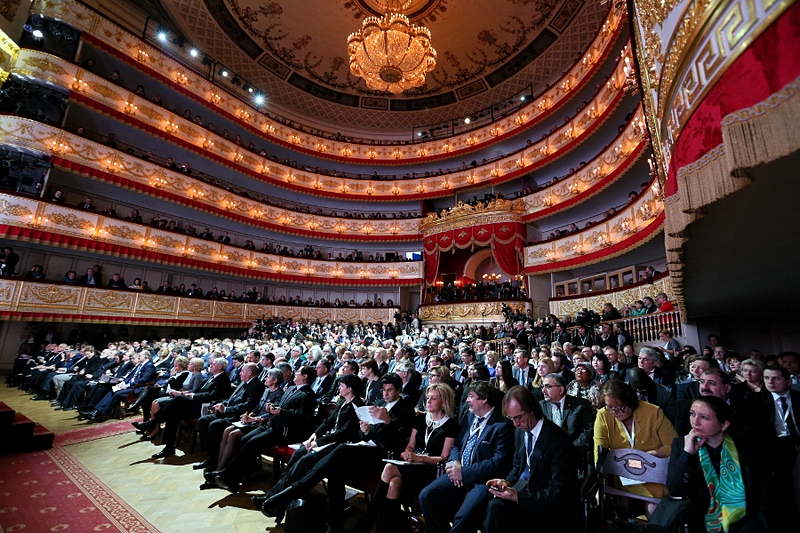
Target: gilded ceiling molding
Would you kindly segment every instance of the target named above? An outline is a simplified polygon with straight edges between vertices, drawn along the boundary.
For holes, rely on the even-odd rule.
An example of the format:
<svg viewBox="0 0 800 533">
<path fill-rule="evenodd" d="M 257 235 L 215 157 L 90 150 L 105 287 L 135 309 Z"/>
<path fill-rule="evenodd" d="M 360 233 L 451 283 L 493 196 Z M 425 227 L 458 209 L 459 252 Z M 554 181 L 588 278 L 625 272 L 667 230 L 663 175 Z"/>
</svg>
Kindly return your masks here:
<svg viewBox="0 0 800 533">
<path fill-rule="evenodd" d="M 173 296 L 147 292 L 108 289 L 3 278 L 0 282 L 0 316 L 7 320 L 19 320 L 41 322 L 75 322 L 99 324 L 109 324 L 233 327 L 250 326 L 254 321 L 263 318 L 281 317 L 293 320 L 325 321 L 350 323 L 393 322 L 397 307 L 341 308 L 269 305 L 219 300 L 210 300 Z"/>
<path fill-rule="evenodd" d="M 385 242 L 420 240 L 419 219 L 362 219 L 333 217 L 295 211 L 263 203 L 231 192 L 139 158 L 132 155 L 30 119 L 0 115 L 0 141 L 53 155 L 53 164 L 72 171 L 138 191 L 243 223 L 277 232 L 334 240 Z"/>
<path fill-rule="evenodd" d="M 151 262 L 175 265 L 211 272 L 232 274 L 243 278 L 324 285 L 375 286 L 420 285 L 422 278 L 422 264 L 418 261 L 384 262 L 359 262 L 318 260 L 282 256 L 254 251 L 131 222 L 36 199 L 0 193 L 0 234 L 6 238 L 89 251 L 121 257 L 133 257 Z"/>
<path fill-rule="evenodd" d="M 543 274 L 597 263 L 622 254 L 635 248 L 653 238 L 664 224 L 664 200 L 659 185 L 655 180 L 648 189 L 626 208 L 607 219 L 581 231 L 561 238 L 534 244 L 525 248 L 525 274 Z"/>
<path fill-rule="evenodd" d="M 589 81 L 612 48 L 624 25 L 626 14 L 624 6 L 612 8 L 598 34 L 581 59 L 542 95 L 512 115 L 500 119 L 494 123 L 463 134 L 424 143 L 378 145 L 343 142 L 299 130 L 269 117 L 218 87 L 182 64 L 169 58 L 158 49 L 146 43 L 74 0 L 45 0 L 34 5 L 31 11 L 62 21 L 84 32 L 83 38 L 140 68 L 150 75 L 176 87 L 179 91 L 239 123 L 272 142 L 319 157 L 353 163 L 390 165 L 416 163 L 459 156 L 485 147 L 511 136 L 519 134 L 566 104 Z"/>
<path fill-rule="evenodd" d="M 525 207 L 523 221 L 527 223 L 574 206 L 590 198 L 616 181 L 634 164 L 649 145 L 649 141 L 645 130 L 643 107 L 639 106 L 622 132 L 608 145 L 604 151 L 568 177 L 546 188 L 526 196 L 522 199 Z"/>
<path fill-rule="evenodd" d="M 662 3 L 655 0 L 636 0 L 633 18 L 637 36 L 637 59 L 643 67 L 640 72 L 646 93 L 644 100 L 647 107 L 648 122 L 659 144 L 655 151 L 661 176 L 674 175 L 670 168 L 673 148 L 684 126 L 710 90 L 747 47 L 783 13 L 793 5 L 793 1 L 780 2 L 776 0 L 672 0 Z"/>
<path fill-rule="evenodd" d="M 516 152 L 494 161 L 463 170 L 425 178 L 390 180 L 372 180 L 335 177 L 279 164 L 248 150 L 166 110 L 71 63 L 46 53 L 27 49 L 21 51 L 13 72 L 58 84 L 70 90 L 72 100 L 93 107 L 115 118 L 132 124 L 152 134 L 172 141 L 254 178 L 288 189 L 312 195 L 378 201 L 396 201 L 449 196 L 459 189 L 506 182 L 543 166 L 564 155 L 582 142 L 609 117 L 624 96 L 624 61 L 619 60 L 607 82 L 584 108 L 556 131 Z"/>
</svg>

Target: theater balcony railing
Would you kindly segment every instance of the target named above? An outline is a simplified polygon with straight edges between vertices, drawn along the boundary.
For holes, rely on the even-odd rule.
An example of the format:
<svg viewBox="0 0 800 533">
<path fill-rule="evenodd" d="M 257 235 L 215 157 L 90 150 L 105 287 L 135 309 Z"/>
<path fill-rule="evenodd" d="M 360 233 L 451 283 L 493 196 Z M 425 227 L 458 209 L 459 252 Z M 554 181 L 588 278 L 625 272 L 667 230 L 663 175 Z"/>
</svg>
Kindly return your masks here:
<svg viewBox="0 0 800 533">
<path fill-rule="evenodd" d="M 420 320 L 426 325 L 489 325 L 493 323 L 503 323 L 505 319 L 503 311 L 506 305 L 511 311 L 527 315 L 531 308 L 531 301 L 521 300 L 474 300 L 472 301 L 453 301 L 424 304 L 419 307 Z"/>
<path fill-rule="evenodd" d="M 382 145 L 338 141 L 294 128 L 268 116 L 261 111 L 220 88 L 184 64 L 169 57 L 162 51 L 123 29 L 89 8 L 73 0 L 63 0 L 59 2 L 35 2 L 30 12 L 56 19 L 82 31 L 82 39 L 129 63 L 155 79 L 173 86 L 182 93 L 275 143 L 319 157 L 353 163 L 388 165 L 414 163 L 459 156 L 485 147 L 522 132 L 567 104 L 592 78 L 599 66 L 612 50 L 627 20 L 626 11 L 622 4 L 612 6 L 600 30 L 581 58 L 551 87 L 518 113 L 487 126 L 441 140 L 413 144 L 397 143 Z"/>
<path fill-rule="evenodd" d="M 659 233 L 664 224 L 664 204 L 657 180 L 653 180 L 650 187 L 625 209 L 611 217 L 579 232 L 557 239 L 531 245 L 525 248 L 525 271 L 527 275 L 542 274 L 595 264 L 625 253 L 649 241 Z"/>
<path fill-rule="evenodd" d="M 336 308 L 326 307 L 284 306 L 170 296 L 156 293 L 117 289 L 93 288 L 86 286 L 37 282 L 12 278 L 0 278 L 0 316 L 5 320 L 52 322 L 112 323 L 116 324 L 235 328 L 248 327 L 256 320 L 264 318 L 281 318 L 297 320 L 343 322 L 347 323 L 392 322 L 398 307 Z"/>
<path fill-rule="evenodd" d="M 418 261 L 402 262 L 359 262 L 318 260 L 282 256 L 244 249 L 102 215 L 32 198 L 0 193 L 0 237 L 15 240 L 65 248 L 83 250 L 116 257 L 125 257 L 251 279 L 301 284 L 375 287 L 419 286 L 422 282 L 422 263 Z"/>
<path fill-rule="evenodd" d="M 524 222 L 531 222 L 548 216 L 581 203 L 613 184 L 624 175 L 650 145 L 645 128 L 643 107 L 639 106 L 623 130 L 604 150 L 585 165 L 564 179 L 541 190 L 523 197 L 525 209 Z"/>
<path fill-rule="evenodd" d="M 623 62 L 618 62 L 608 81 L 582 110 L 551 134 L 519 150 L 482 165 L 441 175 L 421 178 L 376 180 L 349 178 L 316 173 L 281 164 L 252 152 L 156 105 L 110 82 L 67 61 L 41 51 L 24 49 L 19 52 L 12 73 L 56 83 L 70 91 L 70 99 L 140 128 L 154 136 L 163 138 L 252 177 L 283 188 L 319 196 L 352 199 L 356 197 L 363 201 L 403 201 L 448 196 L 460 189 L 504 183 L 540 168 L 561 157 L 590 137 L 591 133 L 608 119 L 624 97 L 625 76 Z M 440 148 L 446 152 L 450 150 L 450 145 L 446 144 Z"/>
<path fill-rule="evenodd" d="M 344 218 L 304 213 L 270 205 L 239 195 L 116 149 L 27 118 L 6 115 L 0 117 L 0 143 L 52 154 L 52 165 L 86 176 L 187 206 L 197 211 L 207 212 L 219 217 L 277 232 L 331 240 L 373 242 L 400 242 L 421 240 L 418 219 L 364 219 Z"/>
</svg>

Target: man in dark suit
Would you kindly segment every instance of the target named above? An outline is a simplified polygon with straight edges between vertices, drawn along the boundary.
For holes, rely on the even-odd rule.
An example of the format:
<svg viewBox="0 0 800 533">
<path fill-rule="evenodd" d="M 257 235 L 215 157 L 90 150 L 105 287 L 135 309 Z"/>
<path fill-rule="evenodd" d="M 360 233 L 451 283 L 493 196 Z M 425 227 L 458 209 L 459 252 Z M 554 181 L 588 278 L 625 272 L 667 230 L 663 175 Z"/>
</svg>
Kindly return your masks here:
<svg viewBox="0 0 800 533">
<path fill-rule="evenodd" d="M 658 366 L 659 362 L 662 361 L 661 355 L 656 349 L 645 346 L 640 349 L 638 360 L 638 366 L 644 370 L 655 383 L 661 384 L 670 389 L 674 388 L 674 378 L 668 373 Z"/>
<path fill-rule="evenodd" d="M 295 499 L 306 494 L 324 478 L 328 480 L 327 492 L 329 501 L 328 512 L 328 532 L 343 532 L 342 515 L 346 481 L 378 474 L 383 467 L 382 459 L 390 453 L 398 456 L 408 443 L 415 415 L 413 404 L 406 398 L 400 397 L 401 379 L 395 374 L 390 373 L 380 379 L 382 400 L 370 408 L 370 415 L 382 422 L 377 424 L 360 423 L 361 441 L 373 441 L 377 446 L 355 446 L 339 443 L 332 451 L 310 455 L 298 462 L 281 478 L 264 498 L 254 498 L 254 502 L 265 515 L 281 517 L 286 506 Z"/>
<path fill-rule="evenodd" d="M 513 424 L 501 413 L 497 391 L 487 382 L 478 381 L 470 385 L 466 392 L 468 396 L 467 403 L 470 412 L 458 438 L 452 448 L 446 469 L 447 475 L 438 478 L 421 492 L 419 499 L 428 531 L 434 533 L 474 531 L 480 527 L 487 490 L 485 484 L 488 480 L 505 476 L 513 464 L 514 446 Z M 453 524 L 452 530 L 449 525 L 452 520 Z"/>
<path fill-rule="evenodd" d="M 681 383 L 677 384 L 676 388 L 677 402 L 681 403 L 685 401 L 690 401 L 700 396 L 699 383 L 700 376 L 709 368 L 718 368 L 717 361 L 710 357 L 699 355 L 694 355 L 689 365 L 689 371 L 690 375 L 688 379 Z"/>
<path fill-rule="evenodd" d="M 800 392 L 791 389 L 791 374 L 785 367 L 767 367 L 764 371 L 764 379 L 765 387 L 770 394 L 762 397 L 754 408 L 753 419 L 759 421 L 761 425 L 756 432 L 762 438 L 762 453 L 771 473 L 772 496 L 776 513 L 782 514 L 782 519 L 776 519 L 776 523 L 796 523 L 798 514 L 797 503 L 799 495 L 795 493 L 792 474 L 796 464 L 800 447 Z"/>
<path fill-rule="evenodd" d="M 544 416 L 566 432 L 574 446 L 592 445 L 595 414 L 591 404 L 588 400 L 572 396 L 566 394 L 566 384 L 562 376 L 555 374 L 548 374 L 543 381 L 542 393 L 545 399 L 540 402 Z"/>
<path fill-rule="evenodd" d="M 537 529 L 541 527 L 553 527 L 566 531 L 572 531 L 576 517 L 580 514 L 576 455 L 570 452 L 572 439 L 562 429 L 543 417 L 540 405 L 528 390 L 518 386 L 512 388 L 503 398 L 503 412 L 516 425 L 515 448 L 513 467 L 505 479 L 499 477 L 486 481 L 484 498 L 488 503 L 482 531 L 496 533 L 519 531 L 530 527 L 531 520 L 535 521 Z"/>
<path fill-rule="evenodd" d="M 164 403 L 162 407 L 149 422 L 132 424 L 137 428 L 146 431 L 151 431 L 160 423 L 164 423 L 163 441 L 165 446 L 161 451 L 153 455 L 153 459 L 161 459 L 175 454 L 175 441 L 180 419 L 195 418 L 200 415 L 203 403 L 217 402 L 229 397 L 231 392 L 230 382 L 224 371 L 227 366 L 227 359 L 220 357 L 212 361 L 210 367 L 210 375 L 197 392 L 172 391 L 172 400 Z"/>
<path fill-rule="evenodd" d="M 627 370 L 627 365 L 621 362 L 619 356 L 619 351 L 615 348 L 611 347 L 607 347 L 602 350 L 611 365 L 609 373 L 609 379 L 617 378 L 618 379 L 625 379 L 625 373 Z"/>
<path fill-rule="evenodd" d="M 94 211 L 96 208 L 93 203 L 93 202 L 92 198 L 88 197 L 81 202 L 77 204 L 77 207 L 82 210 L 89 211 Z"/>
<path fill-rule="evenodd" d="M 529 355 L 527 351 L 523 349 L 516 349 L 513 354 L 515 364 L 512 370 L 512 374 L 519 384 L 525 387 L 529 387 L 535 375 L 536 370 L 531 366 L 529 364 Z"/>
<path fill-rule="evenodd" d="M 86 418 L 96 422 L 109 415 L 131 392 L 138 397 L 138 395 L 147 385 L 155 382 L 157 375 L 155 367 L 145 352 L 137 353 L 138 361 L 138 365 L 128 378 L 113 387 L 111 391 L 97 404 L 92 412 L 87 414 Z"/>
<path fill-rule="evenodd" d="M 283 396 L 279 405 L 270 407 L 268 412 L 272 416 L 266 424 L 242 437 L 239 450 L 223 470 L 207 472 L 206 481 L 212 481 L 222 488 L 236 493 L 248 469 L 258 456 L 284 440 L 287 444 L 301 442 L 310 435 L 314 428 L 314 414 L 316 406 L 316 399 L 310 385 L 316 377 L 314 367 L 303 366 L 295 373 L 294 386 L 288 389 Z"/>
<path fill-rule="evenodd" d="M 215 470 L 219 452 L 219 446 L 224 430 L 235 422 L 239 421 L 242 414 L 252 411 L 256 406 L 264 391 L 264 383 L 257 378 L 257 365 L 253 363 L 246 363 L 240 373 L 241 381 L 229 398 L 212 406 L 210 414 L 202 416 L 198 420 L 197 426 L 203 447 L 208 450 L 208 456 L 204 461 L 194 466 L 195 469 L 203 468 Z"/>
<path fill-rule="evenodd" d="M 10 246 L 7 246 L 2 249 L 2 253 L 0 253 L 0 275 L 14 275 L 16 267 L 20 258 L 18 254 L 16 254 Z"/>
<path fill-rule="evenodd" d="M 359 363 L 360 371 L 360 375 L 364 381 L 364 402 L 368 405 L 373 405 L 381 398 L 381 389 L 379 369 L 377 362 L 372 358 L 363 360 Z"/>
<path fill-rule="evenodd" d="M 656 384 L 640 367 L 629 368 L 626 374 L 626 380 L 629 384 L 636 392 L 638 399 L 661 407 L 665 415 L 674 425 L 676 430 L 678 430 L 677 420 L 678 416 L 678 404 L 675 397 L 675 391 L 667 388 L 660 384 Z M 688 405 L 686 408 L 686 419 L 688 424 Z"/>
<path fill-rule="evenodd" d="M 573 371 L 567 368 L 566 369 L 567 360 L 566 355 L 561 352 L 555 352 L 551 354 L 551 360 L 553 361 L 555 368 L 555 373 L 563 377 L 565 383 L 570 383 L 575 379 L 575 375 Z"/>
<path fill-rule="evenodd" d="M 336 378 L 330 375 L 330 364 L 327 360 L 323 359 L 316 363 L 315 369 L 316 377 L 312 383 L 312 389 L 318 403 L 322 403 L 323 399 L 331 389 Z"/>
</svg>

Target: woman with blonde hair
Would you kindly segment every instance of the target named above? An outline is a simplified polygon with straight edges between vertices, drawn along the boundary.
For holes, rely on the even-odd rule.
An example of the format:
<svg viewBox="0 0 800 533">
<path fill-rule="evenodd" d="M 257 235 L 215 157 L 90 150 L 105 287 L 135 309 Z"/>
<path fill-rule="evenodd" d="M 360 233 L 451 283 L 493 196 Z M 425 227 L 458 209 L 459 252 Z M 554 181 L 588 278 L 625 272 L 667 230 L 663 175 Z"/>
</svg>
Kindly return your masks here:
<svg viewBox="0 0 800 533">
<path fill-rule="evenodd" d="M 372 501 L 363 517 L 352 532 L 367 533 L 372 530 L 375 520 L 380 516 L 377 529 L 378 533 L 394 530 L 403 519 L 400 503 L 401 493 L 417 494 L 430 483 L 436 479 L 438 464 L 448 458 L 452 447 L 459 432 L 459 426 L 454 414 L 455 399 L 452 389 L 443 383 L 436 383 L 427 387 L 426 413 L 417 414 L 407 447 L 400 457 L 406 464 L 386 463 Z"/>
<path fill-rule="evenodd" d="M 544 397 L 541 389 L 543 385 L 544 376 L 556 372 L 554 361 L 549 357 L 543 357 L 539 359 L 536 368 L 536 374 L 531 383 L 531 391 L 537 399 L 537 400 L 542 401 Z"/>
</svg>

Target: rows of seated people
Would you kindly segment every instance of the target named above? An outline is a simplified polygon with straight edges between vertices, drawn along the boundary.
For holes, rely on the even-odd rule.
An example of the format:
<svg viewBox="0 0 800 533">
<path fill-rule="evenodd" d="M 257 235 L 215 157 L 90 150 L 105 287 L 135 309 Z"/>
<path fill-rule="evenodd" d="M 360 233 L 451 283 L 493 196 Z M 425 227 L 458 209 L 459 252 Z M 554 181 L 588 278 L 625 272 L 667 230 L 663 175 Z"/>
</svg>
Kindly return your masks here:
<svg viewBox="0 0 800 533">
<path fill-rule="evenodd" d="M 343 531 L 344 486 L 373 480 L 374 495 L 355 531 L 391 531 L 405 520 L 400 504 L 417 495 L 428 532 L 463 530 L 504 531 L 522 528 L 532 520 L 569 531 L 581 530 L 581 478 L 595 450 L 633 448 L 670 460 L 666 483 L 617 484 L 625 492 L 659 498 L 668 493 L 687 498 L 691 508 L 682 519 L 698 530 L 767 530 L 797 519 L 791 475 L 800 444 L 794 407 L 800 407 L 800 354 L 789 352 L 767 356 L 754 349 L 747 358 L 724 347 L 717 335 L 708 336 L 713 355 L 687 355 L 691 350 L 669 354 L 654 346 L 638 349 L 552 343 L 531 350 L 515 338 L 477 338 L 461 327 L 413 330 L 393 337 L 342 335 L 339 328 L 317 326 L 315 336 L 292 335 L 292 324 L 272 322 L 267 335 L 237 340 L 204 339 L 112 344 L 98 354 L 92 346 L 46 345 L 39 354 L 19 357 L 14 365 L 13 382 L 63 411 L 77 407 L 80 418 L 97 421 L 111 416 L 124 400 L 127 412 L 144 414 L 133 424 L 143 440 L 164 445 L 152 458 L 169 462 L 176 453 L 176 434 L 181 420 L 195 419 L 206 457 L 197 465 L 199 489 L 239 492 L 255 459 L 281 445 L 298 444 L 279 480 L 263 495 L 252 498 L 255 508 L 278 521 L 322 480 L 327 480 L 327 520 L 329 531 Z M 720 464 L 732 479 L 720 479 Z"/>
<path fill-rule="evenodd" d="M 321 260 L 350 261 L 404 261 L 408 259 L 398 252 L 366 252 L 355 249 L 350 252 L 323 251 L 308 244 L 295 251 L 295 244 L 286 244 L 264 241 L 259 251 L 290 257 L 297 257 Z M 177 221 L 161 213 L 154 213 L 146 223 L 150 226 L 165 230 L 196 237 L 249 250 L 258 250 L 252 239 L 245 239 L 243 244 L 235 242 L 235 238 L 231 237 L 228 231 L 222 230 L 215 234 L 211 228 L 206 227 L 201 231 L 188 221 Z M 99 211 L 92 197 L 82 197 L 80 202 L 73 204 L 78 208 L 86 211 L 97 212 L 105 216 L 126 220 L 141 224 L 145 224 L 145 218 L 137 208 L 132 208 L 127 215 L 118 215 L 114 203 L 108 203 L 105 208 Z M 60 189 L 55 189 L 48 197 L 49 201 L 56 203 L 66 203 L 66 194 Z"/>
</svg>

